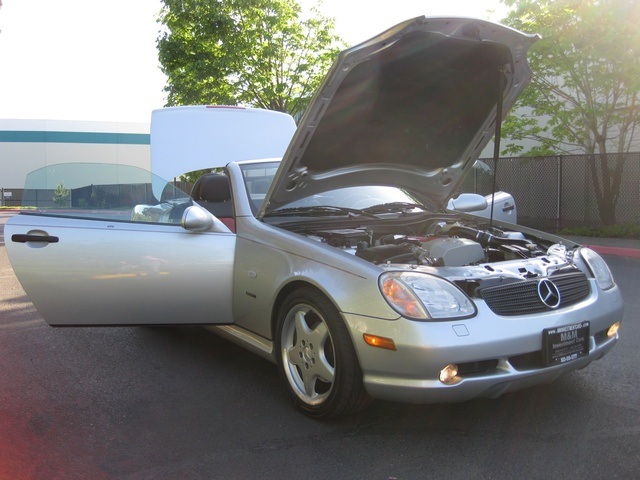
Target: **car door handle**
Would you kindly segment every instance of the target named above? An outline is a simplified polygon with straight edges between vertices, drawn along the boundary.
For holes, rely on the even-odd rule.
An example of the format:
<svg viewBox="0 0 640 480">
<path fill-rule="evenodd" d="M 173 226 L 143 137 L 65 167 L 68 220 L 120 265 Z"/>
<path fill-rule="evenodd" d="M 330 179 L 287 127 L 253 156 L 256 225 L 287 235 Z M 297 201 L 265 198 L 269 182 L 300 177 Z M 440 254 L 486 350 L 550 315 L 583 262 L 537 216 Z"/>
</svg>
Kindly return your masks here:
<svg viewBox="0 0 640 480">
<path fill-rule="evenodd" d="M 55 236 L 42 235 L 24 234 L 13 234 L 11 238 L 12 241 L 18 243 L 26 243 L 30 242 L 43 243 L 57 243 L 59 240 L 59 238 Z"/>
<path fill-rule="evenodd" d="M 502 211 L 504 212 L 511 211 L 515 209 L 515 205 L 513 204 L 505 204 L 503 207 Z"/>
</svg>

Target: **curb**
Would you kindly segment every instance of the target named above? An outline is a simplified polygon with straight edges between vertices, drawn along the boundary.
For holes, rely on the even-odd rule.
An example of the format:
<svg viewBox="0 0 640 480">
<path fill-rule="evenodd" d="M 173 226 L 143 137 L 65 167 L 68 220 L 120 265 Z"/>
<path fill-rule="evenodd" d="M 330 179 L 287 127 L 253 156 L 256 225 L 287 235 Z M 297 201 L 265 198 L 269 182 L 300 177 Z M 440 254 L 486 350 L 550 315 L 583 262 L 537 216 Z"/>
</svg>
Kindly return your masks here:
<svg viewBox="0 0 640 480">
<path fill-rule="evenodd" d="M 620 256 L 630 258 L 635 258 L 640 259 L 640 249 L 628 248 L 615 247 L 611 247 L 599 245 L 583 245 L 589 248 L 600 254 L 609 255 Z"/>
</svg>

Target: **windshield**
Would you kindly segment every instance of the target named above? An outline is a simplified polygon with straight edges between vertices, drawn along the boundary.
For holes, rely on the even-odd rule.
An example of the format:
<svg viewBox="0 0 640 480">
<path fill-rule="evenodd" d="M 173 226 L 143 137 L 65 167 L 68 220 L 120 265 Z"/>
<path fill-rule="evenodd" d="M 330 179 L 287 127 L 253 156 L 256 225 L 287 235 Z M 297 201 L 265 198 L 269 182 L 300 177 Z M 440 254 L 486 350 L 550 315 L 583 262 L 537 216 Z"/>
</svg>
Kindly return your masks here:
<svg viewBox="0 0 640 480">
<path fill-rule="evenodd" d="M 269 187 L 272 182 L 280 162 L 275 161 L 273 162 L 267 162 L 243 164 L 240 168 L 242 172 L 248 196 L 253 207 L 254 212 L 258 211 L 261 207 Z"/>
<path fill-rule="evenodd" d="M 365 210 L 380 206 L 389 205 L 416 208 L 421 208 L 417 201 L 404 191 L 396 187 L 384 186 L 355 186 L 332 190 L 303 198 L 285 205 L 278 209 L 273 213 L 317 207 L 332 207 L 356 210 Z M 256 210 L 260 208 L 277 170 L 280 162 L 270 162 L 266 163 L 244 164 L 241 168 L 249 197 Z"/>
<path fill-rule="evenodd" d="M 415 200 L 403 191 L 395 187 L 381 186 L 357 186 L 327 191 L 321 194 L 313 195 L 285 205 L 280 210 L 284 210 L 291 208 L 322 206 L 338 207 L 359 210 L 365 210 L 375 206 L 390 204 L 404 204 L 415 205 Z"/>
</svg>

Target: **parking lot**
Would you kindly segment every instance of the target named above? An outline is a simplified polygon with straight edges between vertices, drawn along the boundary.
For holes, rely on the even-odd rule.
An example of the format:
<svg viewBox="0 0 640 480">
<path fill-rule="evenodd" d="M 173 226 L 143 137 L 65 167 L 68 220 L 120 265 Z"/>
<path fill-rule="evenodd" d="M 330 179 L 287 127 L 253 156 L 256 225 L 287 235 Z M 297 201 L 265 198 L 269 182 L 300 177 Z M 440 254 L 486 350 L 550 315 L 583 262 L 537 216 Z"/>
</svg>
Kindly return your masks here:
<svg viewBox="0 0 640 480">
<path fill-rule="evenodd" d="M 535 478 L 638 478 L 640 472 L 640 376 L 637 347 L 640 337 L 640 259 L 605 255 L 625 298 L 626 309 L 619 345 L 603 359 L 552 384 L 506 395 L 496 400 L 484 399 L 449 405 L 412 405 L 378 402 L 359 415 L 332 422 L 313 421 L 291 408 L 274 365 L 200 328 L 51 328 L 42 320 L 15 278 L 4 249 L 3 225 L 11 214 L 0 212 L 0 479 L 216 479 L 305 477 L 310 479 Z"/>
</svg>

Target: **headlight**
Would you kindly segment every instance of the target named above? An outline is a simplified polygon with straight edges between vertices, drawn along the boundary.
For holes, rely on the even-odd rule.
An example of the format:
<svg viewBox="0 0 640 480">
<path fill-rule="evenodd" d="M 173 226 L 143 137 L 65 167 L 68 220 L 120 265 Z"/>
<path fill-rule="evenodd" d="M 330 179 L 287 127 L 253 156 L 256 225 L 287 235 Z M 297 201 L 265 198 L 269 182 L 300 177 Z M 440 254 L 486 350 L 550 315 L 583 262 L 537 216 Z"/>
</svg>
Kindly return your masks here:
<svg viewBox="0 0 640 480">
<path fill-rule="evenodd" d="M 380 276 L 379 283 L 382 294 L 391 307 L 404 317 L 421 320 L 466 318 L 476 314 L 476 308 L 472 301 L 461 290 L 451 283 L 441 278 L 426 274 L 413 272 L 387 272 Z"/>
<path fill-rule="evenodd" d="M 606 290 L 612 288 L 614 285 L 614 281 L 610 271 L 606 263 L 597 253 L 590 249 L 582 247 L 584 248 L 580 248 L 580 254 L 589 268 L 601 289 Z"/>
</svg>

